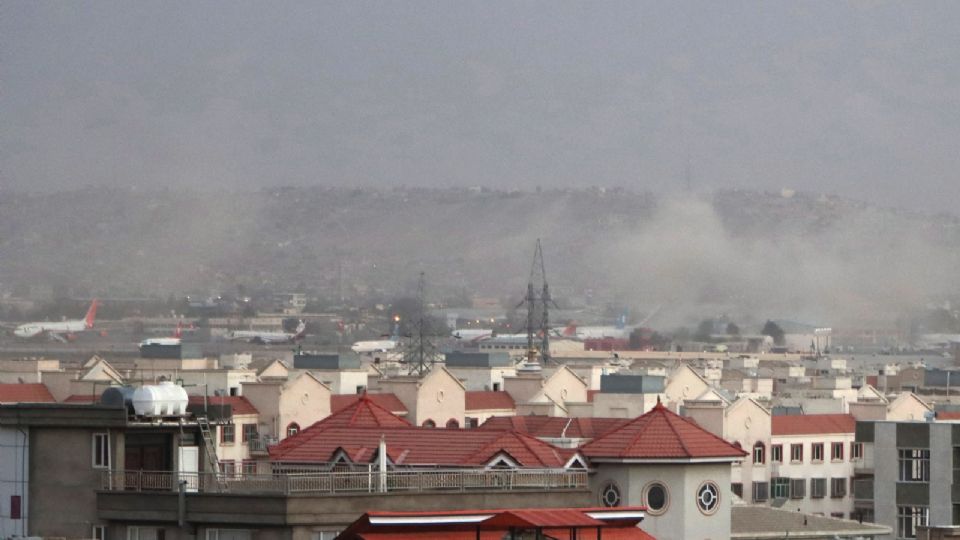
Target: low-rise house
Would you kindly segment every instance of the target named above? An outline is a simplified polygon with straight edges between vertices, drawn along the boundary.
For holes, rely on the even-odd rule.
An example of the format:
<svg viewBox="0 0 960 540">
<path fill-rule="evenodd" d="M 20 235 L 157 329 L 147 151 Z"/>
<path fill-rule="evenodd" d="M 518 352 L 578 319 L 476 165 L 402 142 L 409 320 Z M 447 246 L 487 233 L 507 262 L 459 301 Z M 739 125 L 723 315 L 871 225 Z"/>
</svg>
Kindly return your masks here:
<svg viewBox="0 0 960 540">
<path fill-rule="evenodd" d="M 516 369 L 514 361 L 507 352 L 498 352 L 492 351 L 475 353 L 469 352 L 454 352 L 446 354 L 445 363 L 446 369 L 461 381 L 467 391 L 500 391 L 504 389 L 504 377 L 516 377 Z"/>
<path fill-rule="evenodd" d="M 363 367 L 359 356 L 351 353 L 329 354 L 300 353 L 293 356 L 293 366 L 295 370 L 308 370 L 331 389 L 334 394 L 357 394 L 366 390 L 368 383 L 368 371 Z"/>
<path fill-rule="evenodd" d="M 422 377 L 408 376 L 382 378 L 377 381 L 376 391 L 382 393 L 392 393 L 402 402 L 408 411 L 408 419 L 416 425 L 431 427 L 462 427 L 465 422 L 465 386 L 443 366 L 436 366 Z"/>
<path fill-rule="evenodd" d="M 261 442 L 259 412 L 245 396 L 190 396 L 189 403 L 192 412 L 198 416 L 204 416 L 210 421 L 216 454 L 221 472 L 230 475 L 241 473 L 255 473 L 257 470 L 255 457 L 266 455 L 266 445 Z"/>
<path fill-rule="evenodd" d="M 310 373 L 304 372 L 290 379 L 271 379 L 242 383 L 242 393 L 259 413 L 259 433 L 266 442 L 280 441 L 325 417 L 330 414 L 331 398 L 332 393 L 330 389 Z"/>
<path fill-rule="evenodd" d="M 365 398 L 385 409 L 394 415 L 403 418 L 407 418 L 409 412 L 404 404 L 393 393 L 380 393 L 362 392 L 364 393 L 351 395 L 347 394 L 331 395 L 331 408 L 332 414 L 354 404 L 360 400 Z"/>
<path fill-rule="evenodd" d="M 465 405 L 466 427 L 477 427 L 492 417 L 499 416 L 516 416 L 516 405 L 511 395 L 503 391 L 469 391 L 465 392 Z"/>
<path fill-rule="evenodd" d="M 41 373 L 47 371 L 57 371 L 61 368 L 59 360 L 42 358 L 21 358 L 19 359 L 0 359 L 0 383 L 6 384 L 21 383 L 37 383 L 41 382 Z"/>
</svg>

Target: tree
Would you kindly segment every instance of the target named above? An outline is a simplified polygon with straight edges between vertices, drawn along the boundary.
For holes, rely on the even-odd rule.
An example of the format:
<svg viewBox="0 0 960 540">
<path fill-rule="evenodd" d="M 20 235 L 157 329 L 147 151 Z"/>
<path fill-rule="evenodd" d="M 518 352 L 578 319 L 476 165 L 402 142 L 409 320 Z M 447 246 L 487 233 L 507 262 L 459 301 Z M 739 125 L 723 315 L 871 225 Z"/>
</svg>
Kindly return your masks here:
<svg viewBox="0 0 960 540">
<path fill-rule="evenodd" d="M 761 334 L 771 337 L 776 345 L 782 345 L 786 342 L 784 338 L 785 334 L 781 327 L 771 320 L 767 320 L 761 332 Z"/>
</svg>

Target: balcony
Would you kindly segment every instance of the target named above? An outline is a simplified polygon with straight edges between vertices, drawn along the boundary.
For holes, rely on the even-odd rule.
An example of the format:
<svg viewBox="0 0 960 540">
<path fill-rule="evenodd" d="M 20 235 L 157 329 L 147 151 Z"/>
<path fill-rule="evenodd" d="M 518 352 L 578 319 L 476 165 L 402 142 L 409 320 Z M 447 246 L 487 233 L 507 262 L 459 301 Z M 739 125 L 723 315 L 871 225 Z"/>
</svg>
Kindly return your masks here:
<svg viewBox="0 0 960 540">
<path fill-rule="evenodd" d="M 853 493 L 855 501 L 868 501 L 872 502 L 874 498 L 874 478 L 858 478 L 853 481 Z"/>
<path fill-rule="evenodd" d="M 262 436 L 263 437 L 252 438 L 247 441 L 248 449 L 251 456 L 266 456 L 270 447 L 278 444 L 278 439 L 274 437 Z"/>
<path fill-rule="evenodd" d="M 186 492 L 255 495 L 332 495 L 350 493 L 398 494 L 416 492 L 519 491 L 538 491 L 587 489 L 587 472 L 558 469 L 516 469 L 512 470 L 433 470 L 389 471 L 382 473 L 375 470 L 360 472 L 318 472 L 271 474 L 183 473 L 165 471 L 103 471 L 100 490 L 110 492 L 165 492 L 178 491 L 182 482 Z"/>
</svg>

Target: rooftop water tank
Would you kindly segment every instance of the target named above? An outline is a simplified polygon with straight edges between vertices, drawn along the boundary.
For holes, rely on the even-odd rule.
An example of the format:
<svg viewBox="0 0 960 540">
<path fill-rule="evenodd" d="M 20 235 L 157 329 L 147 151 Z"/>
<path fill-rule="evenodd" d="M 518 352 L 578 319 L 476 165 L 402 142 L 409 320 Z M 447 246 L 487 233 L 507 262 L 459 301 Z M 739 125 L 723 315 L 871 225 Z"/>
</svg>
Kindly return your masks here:
<svg viewBox="0 0 960 540">
<path fill-rule="evenodd" d="M 133 406 L 136 415 L 150 417 L 185 416 L 189 397 L 184 389 L 170 381 L 164 381 L 157 385 L 148 385 L 138 388 L 133 394 Z"/>
<path fill-rule="evenodd" d="M 121 386 L 117 387 L 108 387 L 102 394 L 100 400 L 101 404 L 118 408 L 126 408 L 129 414 L 134 414 L 133 402 L 133 398 L 135 391 L 134 387 L 126 386 Z"/>
</svg>

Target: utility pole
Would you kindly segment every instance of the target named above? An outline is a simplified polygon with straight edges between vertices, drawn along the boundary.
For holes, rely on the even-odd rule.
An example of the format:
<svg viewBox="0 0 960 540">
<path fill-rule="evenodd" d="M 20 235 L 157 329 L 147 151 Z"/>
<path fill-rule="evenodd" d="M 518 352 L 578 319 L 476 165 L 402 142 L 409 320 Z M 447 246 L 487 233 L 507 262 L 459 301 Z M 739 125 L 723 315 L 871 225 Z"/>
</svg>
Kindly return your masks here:
<svg viewBox="0 0 960 540">
<path fill-rule="evenodd" d="M 550 361 L 549 329 L 549 305 L 554 303 L 551 296 L 546 278 L 545 267 L 540 239 L 537 239 L 533 260 L 527 286 L 527 292 L 524 300 L 520 305 L 526 305 L 527 311 L 527 351 L 526 355 L 528 363 L 535 363 L 538 355 L 544 365 Z M 540 284 L 540 293 L 538 296 L 536 284 Z M 537 335 L 539 331 L 539 341 Z"/>
<path fill-rule="evenodd" d="M 417 309 L 414 332 L 412 334 L 412 340 L 404 350 L 403 359 L 410 369 L 410 374 L 422 376 L 428 372 L 437 361 L 439 354 L 435 346 L 431 341 L 428 333 L 426 312 L 425 289 L 425 273 L 420 271 L 417 296 Z"/>
</svg>

